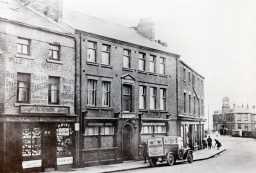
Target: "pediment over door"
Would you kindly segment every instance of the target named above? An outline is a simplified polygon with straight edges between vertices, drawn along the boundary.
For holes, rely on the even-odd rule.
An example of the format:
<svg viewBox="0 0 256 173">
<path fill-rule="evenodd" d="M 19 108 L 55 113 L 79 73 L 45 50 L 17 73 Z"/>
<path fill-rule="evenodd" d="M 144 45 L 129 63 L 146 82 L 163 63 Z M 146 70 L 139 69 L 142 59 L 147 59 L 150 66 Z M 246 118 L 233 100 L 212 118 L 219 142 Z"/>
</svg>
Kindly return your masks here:
<svg viewBox="0 0 256 173">
<path fill-rule="evenodd" d="M 134 83 L 136 81 L 134 77 L 132 75 L 128 74 L 124 75 L 121 77 L 122 81 L 122 83 Z"/>
</svg>

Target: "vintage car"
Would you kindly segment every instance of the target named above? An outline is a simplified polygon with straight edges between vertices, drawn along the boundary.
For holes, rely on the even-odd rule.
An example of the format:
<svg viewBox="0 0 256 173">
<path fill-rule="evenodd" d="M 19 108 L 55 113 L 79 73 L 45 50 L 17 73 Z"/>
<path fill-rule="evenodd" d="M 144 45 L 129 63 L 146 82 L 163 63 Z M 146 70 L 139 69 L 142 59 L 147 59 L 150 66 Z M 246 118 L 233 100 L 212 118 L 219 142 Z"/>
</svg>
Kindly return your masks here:
<svg viewBox="0 0 256 173">
<path fill-rule="evenodd" d="M 151 167 L 152 167 L 156 166 L 157 162 L 163 162 L 167 161 L 168 165 L 172 166 L 176 161 L 177 160 L 185 160 L 189 162 L 187 163 L 192 163 L 193 161 L 193 151 L 189 148 L 184 148 L 183 145 L 182 138 L 177 136 L 167 136 L 163 137 L 154 137 L 147 140 L 147 155 L 148 161 Z"/>
</svg>

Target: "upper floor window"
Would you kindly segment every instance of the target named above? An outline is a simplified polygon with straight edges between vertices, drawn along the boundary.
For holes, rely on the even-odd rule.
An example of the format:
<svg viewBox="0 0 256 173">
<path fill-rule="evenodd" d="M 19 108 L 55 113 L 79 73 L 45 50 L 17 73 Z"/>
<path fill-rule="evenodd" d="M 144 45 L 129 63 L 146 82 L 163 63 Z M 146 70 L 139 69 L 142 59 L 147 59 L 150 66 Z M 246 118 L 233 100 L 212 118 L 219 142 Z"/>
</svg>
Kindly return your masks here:
<svg viewBox="0 0 256 173">
<path fill-rule="evenodd" d="M 110 107 L 110 103 L 111 91 L 111 83 L 107 81 L 103 81 L 102 84 L 103 95 L 102 98 L 102 105 L 105 107 Z"/>
<path fill-rule="evenodd" d="M 61 46 L 57 45 L 50 44 L 49 53 L 49 58 L 53 60 L 60 60 L 60 47 Z"/>
<path fill-rule="evenodd" d="M 191 99 L 191 95 L 189 95 L 189 104 L 188 102 L 189 106 L 189 113 L 192 113 L 191 104 L 192 100 Z"/>
<path fill-rule="evenodd" d="M 187 69 L 183 68 L 183 80 L 185 84 L 186 82 L 186 70 Z"/>
<path fill-rule="evenodd" d="M 139 53 L 139 62 L 138 67 L 140 71 L 145 71 L 145 53 Z"/>
<path fill-rule="evenodd" d="M 187 95 L 184 91 L 183 98 L 183 112 L 186 113 L 187 111 L 187 107 L 186 109 L 187 105 L 187 99 L 186 101 L 187 97 Z"/>
<path fill-rule="evenodd" d="M 191 72 L 188 72 L 188 82 L 190 85 L 191 81 Z"/>
<path fill-rule="evenodd" d="M 110 45 L 102 44 L 102 48 L 101 46 L 102 50 L 102 53 L 101 51 L 102 57 L 102 64 L 109 65 L 110 65 L 110 54 L 111 46 Z"/>
<path fill-rule="evenodd" d="M 144 86 L 139 86 L 139 109 L 145 109 L 146 107 L 146 87 Z"/>
<path fill-rule="evenodd" d="M 48 103 L 51 104 L 59 104 L 59 96 L 60 78 L 58 77 L 54 77 L 50 76 L 49 78 L 48 91 Z"/>
<path fill-rule="evenodd" d="M 125 83 L 122 87 L 122 108 L 124 112 L 132 112 L 132 86 L 130 85 L 126 85 Z"/>
<path fill-rule="evenodd" d="M 96 63 L 96 55 L 97 47 L 97 43 L 92 41 L 88 41 L 87 46 L 88 46 L 87 53 L 87 61 Z"/>
<path fill-rule="evenodd" d="M 156 108 L 156 103 L 157 93 L 157 89 L 154 87 L 150 87 L 150 108 L 151 110 L 155 110 Z"/>
<path fill-rule="evenodd" d="M 156 71 L 156 56 L 152 55 L 150 55 L 149 58 L 149 72 L 155 73 Z"/>
<path fill-rule="evenodd" d="M 30 82 L 31 78 L 30 74 L 20 73 L 18 73 L 17 76 L 17 102 L 25 103 L 29 103 L 30 99 Z"/>
<path fill-rule="evenodd" d="M 18 54 L 29 55 L 30 53 L 30 40 L 28 39 L 22 38 L 18 38 L 18 40 L 16 44 L 17 46 L 17 52 Z"/>
<path fill-rule="evenodd" d="M 127 49 L 124 49 L 123 52 L 123 67 L 126 68 L 131 68 L 131 51 Z"/>
<path fill-rule="evenodd" d="M 160 90 L 160 110 L 166 110 L 166 89 L 162 88 Z"/>
<path fill-rule="evenodd" d="M 97 85 L 97 81 L 92 79 L 90 79 L 88 80 L 87 89 L 87 104 L 91 106 L 96 106 L 96 95 Z"/>
<path fill-rule="evenodd" d="M 159 68 L 159 73 L 161 74 L 165 74 L 165 58 L 164 57 L 160 57 Z"/>
</svg>

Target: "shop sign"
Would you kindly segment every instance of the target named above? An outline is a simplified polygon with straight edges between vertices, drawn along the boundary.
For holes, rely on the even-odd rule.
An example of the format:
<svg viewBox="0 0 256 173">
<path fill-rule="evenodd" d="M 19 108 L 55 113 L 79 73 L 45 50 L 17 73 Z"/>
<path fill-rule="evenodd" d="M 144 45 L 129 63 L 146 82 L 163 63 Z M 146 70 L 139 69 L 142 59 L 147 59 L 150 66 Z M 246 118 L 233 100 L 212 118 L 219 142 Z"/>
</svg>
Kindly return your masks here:
<svg viewBox="0 0 256 173">
<path fill-rule="evenodd" d="M 129 119 L 136 118 L 136 114 L 126 113 L 121 114 L 122 116 L 122 118 Z"/>
<path fill-rule="evenodd" d="M 62 165 L 73 164 L 73 157 L 65 157 L 61 158 L 57 158 L 57 165 Z"/>
<path fill-rule="evenodd" d="M 20 113 L 41 113 L 58 114 L 67 114 L 69 113 L 69 109 L 68 107 L 64 107 L 48 106 L 36 106 L 30 105 L 32 106 L 28 105 L 21 105 L 20 108 Z"/>
<path fill-rule="evenodd" d="M 155 123 L 151 122 L 153 123 L 142 123 L 142 125 L 147 126 L 165 126 L 167 124 L 163 123 Z"/>
<path fill-rule="evenodd" d="M 30 160 L 28 161 L 23 161 L 22 164 L 23 169 L 30 168 L 34 168 L 43 166 L 42 165 L 42 160 Z"/>
<path fill-rule="evenodd" d="M 58 135 L 63 136 L 69 136 L 70 134 L 69 128 L 59 128 L 57 129 L 58 131 Z"/>
<path fill-rule="evenodd" d="M 155 137 L 157 138 L 148 139 L 147 143 L 148 149 L 148 153 L 149 157 L 155 157 L 164 155 L 164 151 L 163 140 L 162 138 L 159 138 Z"/>
</svg>

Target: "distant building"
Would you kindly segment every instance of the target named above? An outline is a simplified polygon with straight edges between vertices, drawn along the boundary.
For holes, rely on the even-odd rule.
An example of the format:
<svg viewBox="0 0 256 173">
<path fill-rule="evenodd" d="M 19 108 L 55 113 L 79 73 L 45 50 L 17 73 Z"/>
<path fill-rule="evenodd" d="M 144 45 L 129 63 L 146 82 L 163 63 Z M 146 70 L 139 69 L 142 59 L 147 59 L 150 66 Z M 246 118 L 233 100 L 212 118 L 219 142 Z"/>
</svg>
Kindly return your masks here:
<svg viewBox="0 0 256 173">
<path fill-rule="evenodd" d="M 180 60 L 178 64 L 178 69 L 177 78 L 178 82 L 177 86 L 178 100 L 178 114 L 177 118 L 178 130 L 179 135 L 183 137 L 184 145 L 189 146 L 192 148 L 200 148 L 202 139 L 204 136 L 204 124 L 205 120 L 204 111 L 204 77 L 199 74 L 184 62 Z"/>
<path fill-rule="evenodd" d="M 249 107 L 249 105 L 236 105 L 234 104 L 232 108 L 227 100 L 228 99 L 223 99 L 223 103 L 222 108 L 224 107 L 226 108 L 221 110 L 223 111 L 215 111 L 213 115 L 213 124 L 214 130 L 216 130 L 225 135 L 230 135 L 249 136 L 255 136 L 256 130 L 256 116 L 255 107 Z"/>
</svg>

